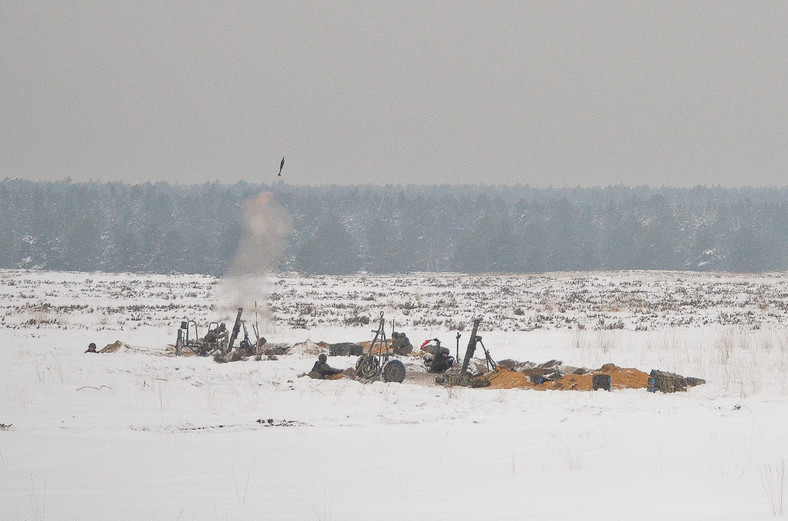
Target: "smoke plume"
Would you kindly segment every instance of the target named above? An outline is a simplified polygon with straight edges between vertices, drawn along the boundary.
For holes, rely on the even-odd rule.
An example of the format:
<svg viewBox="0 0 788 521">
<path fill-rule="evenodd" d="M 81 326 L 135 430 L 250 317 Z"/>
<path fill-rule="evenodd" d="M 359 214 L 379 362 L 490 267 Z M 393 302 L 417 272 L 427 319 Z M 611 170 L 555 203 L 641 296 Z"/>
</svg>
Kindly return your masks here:
<svg viewBox="0 0 788 521">
<path fill-rule="evenodd" d="M 248 320 L 252 318 L 254 312 L 262 313 L 263 320 L 267 321 L 268 313 L 267 300 L 271 290 L 271 284 L 267 277 L 276 269 L 278 262 L 285 250 L 287 237 L 292 230 L 293 224 L 292 219 L 285 209 L 275 201 L 271 193 L 264 192 L 245 201 L 242 210 L 243 235 L 237 252 L 226 277 L 221 280 L 218 290 L 220 312 L 228 317 L 233 317 L 237 307 L 244 307 L 244 317 Z"/>
</svg>

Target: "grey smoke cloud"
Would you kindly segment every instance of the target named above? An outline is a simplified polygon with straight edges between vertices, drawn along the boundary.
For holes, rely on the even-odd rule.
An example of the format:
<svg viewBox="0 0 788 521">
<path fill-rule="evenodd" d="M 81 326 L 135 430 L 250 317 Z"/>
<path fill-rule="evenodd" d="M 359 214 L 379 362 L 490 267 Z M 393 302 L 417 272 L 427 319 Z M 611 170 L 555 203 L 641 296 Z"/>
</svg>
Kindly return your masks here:
<svg viewBox="0 0 788 521">
<path fill-rule="evenodd" d="M 230 269 L 229 275 L 233 276 L 256 275 L 265 274 L 275 269 L 278 262 L 286 247 L 286 239 L 293 227 L 292 219 L 284 208 L 275 200 L 270 192 L 264 192 L 244 202 L 242 213 L 244 229 L 244 235 L 237 254 Z"/>
<path fill-rule="evenodd" d="M 245 201 L 242 210 L 243 234 L 238 250 L 226 277 L 222 279 L 218 289 L 219 307 L 223 315 L 231 316 L 239 306 L 245 308 L 245 315 L 248 320 L 255 307 L 262 315 L 264 322 L 268 322 L 268 311 L 267 300 L 271 292 L 270 273 L 276 270 L 277 264 L 285 250 L 287 237 L 293 229 L 293 221 L 288 213 L 273 197 L 270 192 L 264 192 Z"/>
</svg>

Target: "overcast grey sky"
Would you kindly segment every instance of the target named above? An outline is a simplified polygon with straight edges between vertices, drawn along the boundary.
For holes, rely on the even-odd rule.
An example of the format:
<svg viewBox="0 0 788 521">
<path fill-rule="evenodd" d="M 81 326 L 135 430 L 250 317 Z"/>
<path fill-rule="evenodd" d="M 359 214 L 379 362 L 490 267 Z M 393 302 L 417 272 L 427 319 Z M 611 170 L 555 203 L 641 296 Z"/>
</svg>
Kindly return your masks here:
<svg viewBox="0 0 788 521">
<path fill-rule="evenodd" d="M 282 177 L 288 184 L 399 184 L 474 183 L 579 186 L 612 185 L 788 185 L 788 2 L 595 1 L 581 2 L 214 2 L 45 2 L 0 0 L 0 178 L 193 182 L 274 182 L 282 155 L 287 157 Z"/>
</svg>

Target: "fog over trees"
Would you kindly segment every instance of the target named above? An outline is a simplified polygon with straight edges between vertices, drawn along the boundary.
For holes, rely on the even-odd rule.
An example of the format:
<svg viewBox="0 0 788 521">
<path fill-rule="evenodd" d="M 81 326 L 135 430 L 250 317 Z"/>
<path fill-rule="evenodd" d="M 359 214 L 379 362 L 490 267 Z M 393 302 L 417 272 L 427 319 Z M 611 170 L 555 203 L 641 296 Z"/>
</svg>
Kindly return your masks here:
<svg viewBox="0 0 788 521">
<path fill-rule="evenodd" d="M 267 190 L 291 215 L 294 226 L 278 269 L 323 274 L 431 271 L 524 273 L 600 270 L 690 270 L 752 272 L 788 270 L 788 188 L 705 188 L 682 189 L 614 186 L 594 188 L 535 188 L 527 186 L 339 186 L 299 187 L 282 184 L 266 185 L 208 183 L 199 185 L 39 182 L 5 179 L 0 185 L 0 267 L 87 271 L 225 274 L 242 240 L 241 207 L 246 199 Z"/>
</svg>

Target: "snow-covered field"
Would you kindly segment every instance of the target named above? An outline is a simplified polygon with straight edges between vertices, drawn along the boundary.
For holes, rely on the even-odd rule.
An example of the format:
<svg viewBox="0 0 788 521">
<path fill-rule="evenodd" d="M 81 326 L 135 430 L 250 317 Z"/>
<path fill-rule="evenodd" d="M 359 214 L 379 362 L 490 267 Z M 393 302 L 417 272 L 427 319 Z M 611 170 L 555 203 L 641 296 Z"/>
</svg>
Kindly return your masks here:
<svg viewBox="0 0 788 521">
<path fill-rule="evenodd" d="M 788 279 L 784 274 L 746 275 L 647 272 L 553 274 L 542 276 L 471 276 L 444 274 L 397 276 L 307 277 L 283 273 L 268 280 L 223 281 L 207 276 L 32 272 L 4 270 L 0 280 L 0 520 L 247 519 L 365 520 L 370 519 L 694 519 L 770 519 L 788 514 Z M 182 319 L 231 321 L 236 305 L 244 305 L 249 323 L 255 321 L 254 300 L 262 332 L 271 344 L 371 340 L 375 319 L 383 311 L 390 337 L 391 321 L 417 345 L 436 336 L 454 351 L 457 330 L 463 355 L 472 318 L 482 317 L 480 332 L 493 357 L 542 362 L 555 358 L 573 366 L 598 367 L 607 362 L 643 370 L 659 369 L 707 379 L 708 383 L 674 395 L 628 390 L 583 392 L 446 388 L 432 384 L 415 357 L 407 360 L 408 376 L 403 384 L 320 381 L 299 377 L 313 365 L 315 353 L 303 348 L 278 359 L 217 364 L 210 358 L 172 356 L 168 348 Z M 118 340 L 129 346 L 114 353 L 84 354 L 89 341 L 102 347 Z M 331 366 L 353 367 L 355 357 L 330 357 Z"/>
</svg>

